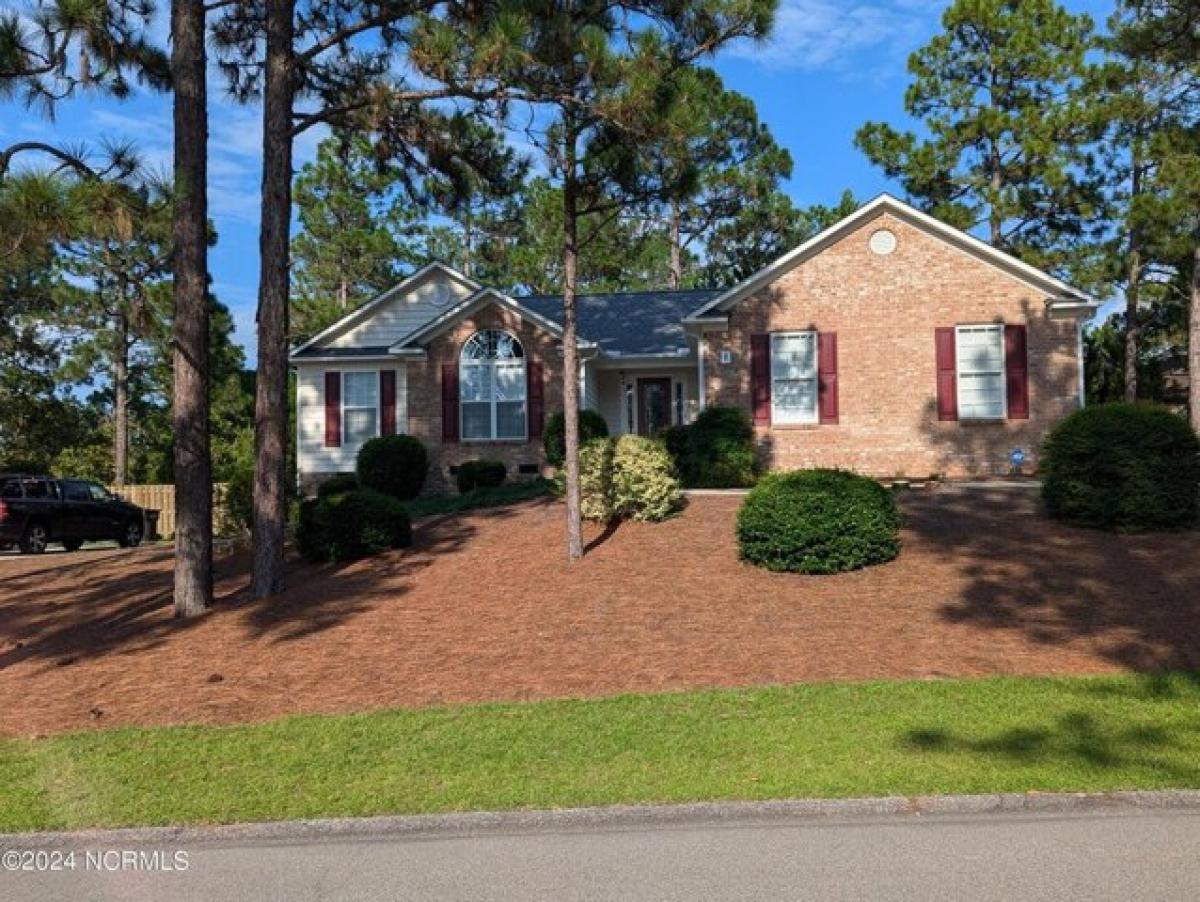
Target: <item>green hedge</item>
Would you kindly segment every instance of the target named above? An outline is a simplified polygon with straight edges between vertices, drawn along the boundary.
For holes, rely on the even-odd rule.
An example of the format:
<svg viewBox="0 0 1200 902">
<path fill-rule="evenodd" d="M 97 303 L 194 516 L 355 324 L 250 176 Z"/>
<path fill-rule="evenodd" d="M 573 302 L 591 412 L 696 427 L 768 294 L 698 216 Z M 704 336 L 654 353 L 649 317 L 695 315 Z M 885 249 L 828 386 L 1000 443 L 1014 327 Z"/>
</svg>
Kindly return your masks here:
<svg viewBox="0 0 1200 902">
<path fill-rule="evenodd" d="M 900 515 L 892 493 L 873 480 L 846 471 L 818 469 L 768 475 L 750 492 L 738 515 L 736 528 L 741 558 L 771 570 L 816 574 L 827 574 L 853 570 L 894 559 L 900 551 Z"/>
<path fill-rule="evenodd" d="M 491 459 L 479 459 L 464 462 L 458 466 L 456 476 L 456 483 L 459 492 L 463 494 L 482 488 L 493 488 L 504 484 L 507 472 L 506 466 L 502 461 Z"/>
<path fill-rule="evenodd" d="M 543 429 L 543 444 L 547 462 L 553 467 L 561 467 L 565 458 L 565 416 L 560 410 L 549 417 Z M 579 414 L 579 441 L 581 447 L 591 440 L 609 437 L 607 423 L 601 415 L 591 409 L 580 409 Z"/>
<path fill-rule="evenodd" d="M 692 424 L 685 426 L 673 426 L 663 432 L 663 440 L 685 485 L 698 488 L 731 488 L 751 486 L 756 481 L 758 468 L 753 427 L 747 414 L 741 408 L 714 406 L 703 409 Z"/>
<path fill-rule="evenodd" d="M 317 497 L 323 497 L 340 494 L 356 489 L 360 486 L 357 476 L 353 474 L 337 474 L 319 483 L 317 489 Z"/>
<path fill-rule="evenodd" d="M 654 522 L 665 519 L 678 510 L 682 502 L 682 491 L 669 455 L 660 442 L 634 435 L 624 435 L 620 437 L 594 440 L 581 447 L 580 458 L 581 507 L 584 518 L 605 522 L 623 519 Z"/>
<path fill-rule="evenodd" d="M 357 456 L 356 469 L 358 481 L 363 487 L 375 490 L 402 500 L 409 500 L 417 496 L 424 485 L 429 467 L 429 458 L 426 449 L 418 439 L 408 435 L 394 435 L 374 438 L 364 443 Z"/>
<path fill-rule="evenodd" d="M 303 501 L 300 507 L 297 537 L 297 545 L 302 555 L 310 561 L 341 561 L 365 557 L 390 549 L 409 546 L 412 540 L 411 522 L 406 508 L 397 498 L 369 489 L 362 488 Z"/>
<path fill-rule="evenodd" d="M 1200 520 L 1200 441 L 1186 420 L 1162 407 L 1145 403 L 1113 403 L 1084 408 L 1063 420 L 1050 432 L 1044 444 L 1040 464 L 1045 505 L 1052 516 L 1077 525 L 1123 531 L 1187 528 Z"/>
</svg>

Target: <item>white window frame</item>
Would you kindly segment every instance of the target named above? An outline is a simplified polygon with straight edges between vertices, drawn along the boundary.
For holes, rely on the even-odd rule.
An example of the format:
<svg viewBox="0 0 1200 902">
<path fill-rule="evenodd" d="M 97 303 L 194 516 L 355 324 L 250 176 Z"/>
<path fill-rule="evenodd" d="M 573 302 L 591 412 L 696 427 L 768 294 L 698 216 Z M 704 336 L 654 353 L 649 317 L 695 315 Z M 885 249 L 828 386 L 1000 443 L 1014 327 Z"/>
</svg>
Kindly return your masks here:
<svg viewBox="0 0 1200 902">
<path fill-rule="evenodd" d="M 769 350 L 767 365 L 771 391 L 771 425 L 791 426 L 814 425 L 819 423 L 820 392 L 819 345 L 817 330 L 794 330 L 770 333 Z M 811 415 L 806 413 L 801 419 L 790 418 L 795 415 L 789 412 L 786 419 L 781 417 L 777 404 L 778 394 L 775 389 L 776 380 L 775 373 L 775 350 L 778 339 L 793 338 L 797 336 L 811 336 L 813 350 L 812 361 L 812 375 L 803 377 L 804 382 L 811 378 L 813 385 L 813 402 Z"/>
<path fill-rule="evenodd" d="M 375 414 L 374 434 L 359 444 L 364 444 L 372 438 L 381 436 L 381 411 L 382 401 L 380 387 L 380 378 L 378 370 L 342 370 L 340 374 L 341 385 L 340 394 L 340 418 L 342 441 L 343 446 L 352 446 L 348 433 L 346 414 L 347 410 L 365 410 L 370 408 L 358 405 L 350 406 L 346 404 L 348 395 L 346 383 L 347 376 L 372 375 L 374 380 L 375 402 L 374 406 Z"/>
<path fill-rule="evenodd" d="M 955 326 L 955 383 L 958 420 L 992 422 L 1008 419 L 1007 396 L 1007 358 L 1005 342 L 1005 324 L 990 322 L 960 324 Z M 994 332 L 998 335 L 1000 367 L 998 371 L 971 369 L 964 374 L 968 375 L 990 374 L 999 376 L 1000 386 L 1000 414 L 989 414 L 964 413 L 962 384 L 964 372 L 962 353 L 963 344 L 962 336 L 965 331 L 975 332 L 980 330 Z"/>
<path fill-rule="evenodd" d="M 503 329 L 480 329 L 465 341 L 459 353 L 459 437 L 464 443 L 505 442 L 519 443 L 528 441 L 529 415 L 528 376 L 528 358 L 523 345 L 515 335 Z M 500 402 L 497 397 L 495 373 L 498 364 L 506 364 L 513 360 L 519 360 L 521 365 L 521 386 L 522 396 L 519 400 L 523 404 L 522 431 L 520 436 L 498 437 L 498 403 L 512 403 L 512 401 Z M 469 342 L 477 335 L 484 332 L 496 332 L 506 334 L 521 351 L 521 357 L 464 360 L 463 354 Z M 466 367 L 486 367 L 491 370 L 490 387 L 490 397 L 485 401 L 464 401 L 462 397 L 463 372 Z M 465 409 L 467 403 L 474 404 L 488 403 L 490 416 L 489 436 L 484 437 L 469 437 L 466 432 Z"/>
</svg>

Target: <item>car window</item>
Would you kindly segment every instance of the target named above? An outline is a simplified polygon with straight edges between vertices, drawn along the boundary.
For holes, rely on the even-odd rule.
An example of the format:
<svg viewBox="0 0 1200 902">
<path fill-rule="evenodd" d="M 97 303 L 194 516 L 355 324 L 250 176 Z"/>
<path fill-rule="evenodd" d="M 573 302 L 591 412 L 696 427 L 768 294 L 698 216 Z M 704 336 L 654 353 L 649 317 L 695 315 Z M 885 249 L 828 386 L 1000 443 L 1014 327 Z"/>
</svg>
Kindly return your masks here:
<svg viewBox="0 0 1200 902">
<path fill-rule="evenodd" d="M 26 497 L 37 499 L 57 499 L 57 492 L 55 484 L 49 480 L 41 479 L 28 480 L 25 484 L 25 489 Z"/>
<path fill-rule="evenodd" d="M 87 488 L 92 501 L 109 501 L 111 497 L 107 490 L 101 486 L 95 483 L 88 483 Z"/>
<path fill-rule="evenodd" d="M 23 497 L 20 481 L 16 479 L 8 479 L 0 483 L 0 498 L 14 499 Z"/>
<path fill-rule="evenodd" d="M 64 496 L 67 501 L 90 501 L 91 497 L 86 483 L 73 481 L 65 481 L 63 484 Z"/>
</svg>

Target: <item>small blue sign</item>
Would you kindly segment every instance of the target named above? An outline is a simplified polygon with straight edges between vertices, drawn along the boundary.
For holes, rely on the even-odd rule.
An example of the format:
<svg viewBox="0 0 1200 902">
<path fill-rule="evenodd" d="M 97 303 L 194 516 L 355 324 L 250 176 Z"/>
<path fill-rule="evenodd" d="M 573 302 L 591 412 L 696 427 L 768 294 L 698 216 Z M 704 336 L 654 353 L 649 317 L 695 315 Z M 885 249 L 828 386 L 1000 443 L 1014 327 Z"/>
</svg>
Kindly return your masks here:
<svg viewBox="0 0 1200 902">
<path fill-rule="evenodd" d="M 1010 454 L 1010 461 L 1014 467 L 1020 467 L 1026 459 L 1026 455 L 1024 451 L 1018 448 L 1013 450 Z"/>
</svg>

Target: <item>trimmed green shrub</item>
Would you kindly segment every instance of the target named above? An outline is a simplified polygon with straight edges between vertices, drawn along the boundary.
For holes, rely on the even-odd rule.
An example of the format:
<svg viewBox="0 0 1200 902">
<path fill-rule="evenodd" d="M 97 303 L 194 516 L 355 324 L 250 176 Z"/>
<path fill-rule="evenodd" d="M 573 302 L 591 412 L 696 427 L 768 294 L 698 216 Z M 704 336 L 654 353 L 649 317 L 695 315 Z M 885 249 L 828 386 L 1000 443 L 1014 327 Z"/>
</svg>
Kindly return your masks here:
<svg viewBox="0 0 1200 902">
<path fill-rule="evenodd" d="M 752 486 L 756 480 L 758 467 L 753 428 L 747 413 L 739 408 L 716 406 L 705 408 L 691 425 L 673 427 L 664 431 L 663 440 L 685 485 L 690 487 L 727 488 Z"/>
<path fill-rule="evenodd" d="M 424 484 L 429 467 L 428 453 L 422 443 L 411 435 L 393 435 L 374 438 L 364 443 L 357 456 L 356 467 L 357 478 L 361 486 L 378 491 L 402 500 L 410 500 L 419 494 Z"/>
<path fill-rule="evenodd" d="M 770 570 L 828 575 L 893 560 L 899 552 L 900 515 L 893 495 L 876 481 L 842 470 L 816 469 L 766 475 L 749 494 L 738 514 L 736 529 L 741 558 Z"/>
<path fill-rule="evenodd" d="M 411 545 L 412 535 L 410 518 L 404 505 L 394 497 L 369 489 L 360 488 L 342 493 L 304 500 L 300 507 L 297 537 L 297 546 L 303 556 L 310 561 L 344 561 L 368 556 L 390 549 Z"/>
<path fill-rule="evenodd" d="M 616 438 L 596 439 L 585 444 L 580 452 L 581 510 L 584 518 L 606 522 L 621 519 L 643 521 L 660 521 L 672 515 L 680 506 L 682 499 L 681 488 L 669 455 L 662 444 L 650 439 L 633 435 L 624 435 Z"/>
<path fill-rule="evenodd" d="M 351 491 L 359 487 L 358 477 L 354 474 L 338 474 L 324 480 L 318 484 L 316 493 L 318 497 L 326 497 Z"/>
<path fill-rule="evenodd" d="M 551 415 L 546 422 L 543 431 L 543 444 L 547 462 L 553 467 L 561 467 L 565 458 L 565 418 L 563 412 L 559 411 Z M 579 438 L 581 447 L 592 439 L 605 438 L 609 435 L 607 423 L 599 413 L 589 409 L 580 409 L 579 414 Z"/>
<path fill-rule="evenodd" d="M 478 459 L 464 462 L 458 466 L 456 477 L 458 491 L 463 494 L 482 488 L 493 488 L 504 484 L 507 472 L 506 466 L 502 461 L 491 459 Z"/>
<path fill-rule="evenodd" d="M 1186 420 L 1162 407 L 1145 403 L 1113 403 L 1084 408 L 1067 417 L 1050 432 L 1044 444 L 1040 464 L 1045 504 L 1050 515 L 1073 524 L 1120 531 L 1187 528 L 1200 521 L 1200 441 Z"/>
</svg>

